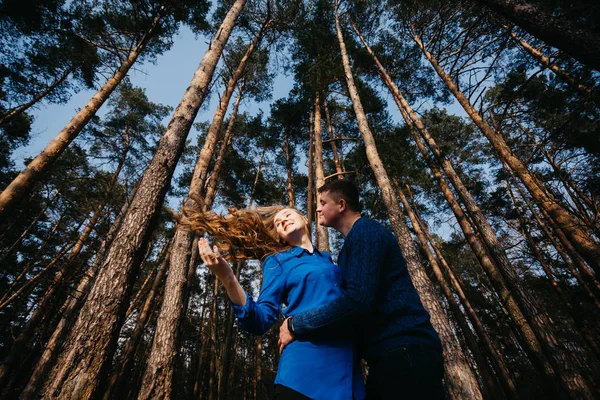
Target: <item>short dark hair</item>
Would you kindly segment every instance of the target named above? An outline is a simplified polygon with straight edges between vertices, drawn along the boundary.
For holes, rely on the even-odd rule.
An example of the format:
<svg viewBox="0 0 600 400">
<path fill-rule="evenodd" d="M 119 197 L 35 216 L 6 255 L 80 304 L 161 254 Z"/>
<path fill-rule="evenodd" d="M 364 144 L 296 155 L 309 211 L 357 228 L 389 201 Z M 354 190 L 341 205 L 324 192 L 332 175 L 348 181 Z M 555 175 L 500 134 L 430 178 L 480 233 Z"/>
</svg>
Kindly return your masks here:
<svg viewBox="0 0 600 400">
<path fill-rule="evenodd" d="M 354 183 L 348 180 L 336 179 L 328 182 L 318 188 L 318 193 L 328 192 L 331 197 L 336 201 L 344 199 L 351 210 L 358 212 L 362 211 L 362 206 L 359 200 L 359 189 Z"/>
</svg>

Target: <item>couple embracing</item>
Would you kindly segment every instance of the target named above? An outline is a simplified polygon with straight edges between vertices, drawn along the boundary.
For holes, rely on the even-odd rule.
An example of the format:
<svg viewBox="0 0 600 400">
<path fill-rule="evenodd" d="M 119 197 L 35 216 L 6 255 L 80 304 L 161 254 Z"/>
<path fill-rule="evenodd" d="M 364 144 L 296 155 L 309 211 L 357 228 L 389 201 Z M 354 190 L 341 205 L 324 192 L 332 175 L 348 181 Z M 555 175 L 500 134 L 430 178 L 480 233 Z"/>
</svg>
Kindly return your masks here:
<svg viewBox="0 0 600 400">
<path fill-rule="evenodd" d="M 333 264 L 328 253 L 317 250 L 312 244 L 306 218 L 294 209 L 281 207 L 261 207 L 253 209 L 233 210 L 225 217 L 211 213 L 187 212 L 187 225 L 199 232 L 206 232 L 216 237 L 222 250 L 235 248 L 237 259 L 261 259 L 263 279 L 260 294 L 256 302 L 243 290 L 229 264 L 222 256 L 217 246 L 211 248 L 206 239 L 199 239 L 199 252 L 203 261 L 225 287 L 241 328 L 257 335 L 263 334 L 276 322 L 280 313 L 286 317 L 280 328 L 279 347 L 281 354 L 275 385 L 275 399 L 323 399 L 327 400 L 378 399 L 440 399 L 444 398 L 442 346 L 410 278 L 396 238 L 378 222 L 360 216 L 359 190 L 348 180 L 334 180 L 319 188 L 318 221 L 321 225 L 334 228 L 344 236 L 344 244 L 338 257 L 338 265 Z M 366 361 L 368 368 L 366 391 L 360 365 L 361 358 Z"/>
</svg>

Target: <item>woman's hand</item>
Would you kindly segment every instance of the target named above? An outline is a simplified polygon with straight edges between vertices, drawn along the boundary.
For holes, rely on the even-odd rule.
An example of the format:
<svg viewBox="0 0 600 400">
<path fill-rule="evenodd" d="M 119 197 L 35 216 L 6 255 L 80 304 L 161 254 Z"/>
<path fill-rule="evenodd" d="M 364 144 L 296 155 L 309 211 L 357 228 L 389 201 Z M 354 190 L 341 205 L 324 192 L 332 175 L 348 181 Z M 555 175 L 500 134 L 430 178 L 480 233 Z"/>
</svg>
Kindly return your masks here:
<svg viewBox="0 0 600 400">
<path fill-rule="evenodd" d="M 233 270 L 229 264 L 222 256 L 219 250 L 219 248 L 215 245 L 212 250 L 207 240 L 201 237 L 198 241 L 199 254 L 204 263 L 216 276 L 221 282 L 225 283 L 235 277 Z"/>
<path fill-rule="evenodd" d="M 207 240 L 203 238 L 198 240 L 198 247 L 200 256 L 205 264 L 216 276 L 219 281 L 223 284 L 232 303 L 236 305 L 243 306 L 246 304 L 246 295 L 239 283 L 230 265 L 222 256 L 217 246 L 214 246 L 212 250 Z"/>
</svg>

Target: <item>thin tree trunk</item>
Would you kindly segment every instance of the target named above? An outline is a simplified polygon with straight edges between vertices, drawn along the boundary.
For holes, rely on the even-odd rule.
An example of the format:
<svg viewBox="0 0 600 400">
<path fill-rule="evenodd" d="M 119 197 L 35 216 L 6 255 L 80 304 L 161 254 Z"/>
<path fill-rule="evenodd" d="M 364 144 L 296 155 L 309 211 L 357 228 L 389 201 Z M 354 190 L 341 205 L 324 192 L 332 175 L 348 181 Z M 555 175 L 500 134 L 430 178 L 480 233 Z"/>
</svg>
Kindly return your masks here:
<svg viewBox="0 0 600 400">
<path fill-rule="evenodd" d="M 237 116 L 245 85 L 245 80 L 242 80 L 232 113 L 230 116 L 229 122 L 219 152 L 218 156 L 211 173 L 206 190 L 206 194 L 203 203 L 206 210 L 211 210 L 216 196 L 220 175 L 221 169 L 222 168 L 226 153 L 230 146 L 233 138 L 233 129 Z"/>
<path fill-rule="evenodd" d="M 60 192 L 60 190 L 56 190 L 55 192 L 43 208 L 34 219 L 26 229 L 22 233 L 19 237 L 2 255 L 0 259 L 0 265 L 2 265 L 8 256 L 23 239 L 28 235 L 31 230 L 36 224 L 40 218 L 44 215 L 47 210 L 51 205 L 53 201 L 58 195 Z"/>
<path fill-rule="evenodd" d="M 403 219 L 399 204 L 385 169 L 378 154 L 373 135 L 370 130 L 354 81 L 341 29 L 336 1 L 336 8 L 335 12 L 337 36 L 340 48 L 347 85 L 352 101 L 358 124 L 359 130 L 363 138 L 367 157 L 381 191 L 384 202 L 388 210 L 388 214 L 406 261 L 409 272 L 425 306 L 431 317 L 432 324 L 440 337 L 444 348 L 446 380 L 447 388 L 452 398 L 460 398 L 481 399 L 482 395 L 479 389 L 474 373 L 464 357 L 459 343 L 452 334 L 449 322 L 443 311 L 431 282 L 423 270 L 419 256 L 416 250 L 408 229 Z"/>
<path fill-rule="evenodd" d="M 4 218 L 7 214 L 48 170 L 66 149 L 109 97 L 117 86 L 125 77 L 132 66 L 160 27 L 160 23 L 165 7 L 161 5 L 151 26 L 129 54 L 115 73 L 104 85 L 72 119 L 46 147 L 43 151 L 32 160 L 27 166 L 0 194 L 0 218 Z"/>
<path fill-rule="evenodd" d="M 334 163 L 336 169 L 336 173 L 339 175 L 339 179 L 343 179 L 343 173 L 344 171 L 336 143 L 335 144 L 336 135 L 334 131 L 333 126 L 331 122 L 331 117 L 326 97 L 323 99 L 324 111 L 325 111 L 327 127 L 333 155 Z M 341 142 L 340 145 L 341 148 Z"/>
<path fill-rule="evenodd" d="M 210 333 L 209 335 L 210 339 L 209 354 L 210 359 L 209 366 L 208 396 L 208 400 L 212 400 L 214 398 L 218 384 L 219 383 L 214 381 L 219 378 L 217 377 L 216 356 L 217 349 L 216 340 L 216 330 L 218 325 L 217 314 L 217 302 L 219 283 L 218 279 L 214 278 L 213 297 L 211 307 L 211 322 L 209 326 Z"/>
<path fill-rule="evenodd" d="M 235 330 L 233 329 L 235 317 L 234 316 L 233 308 L 229 306 L 228 315 L 226 321 L 227 326 L 226 329 L 221 369 L 219 374 L 218 399 L 224 399 L 233 398 L 232 394 L 229 390 L 229 380 L 230 370 L 232 363 L 233 351 L 232 347 L 233 337 Z M 239 280 L 241 266 L 242 262 L 237 262 L 235 268 L 235 277 Z"/>
<path fill-rule="evenodd" d="M 592 68 L 600 71 L 600 36 L 591 29 L 582 27 L 575 22 L 555 17 L 525 0 L 477 0 L 481 3 L 552 46 L 557 48 Z"/>
<path fill-rule="evenodd" d="M 600 275 L 600 248 L 585 230 L 581 228 L 579 221 L 560 205 L 539 181 L 528 171 L 526 167 L 511 151 L 499 132 L 495 131 L 483 118 L 481 114 L 473 107 L 451 78 L 441 67 L 425 47 L 419 36 L 415 32 L 414 40 L 442 80 L 493 147 L 501 161 L 507 164 L 510 169 L 519 177 L 540 207 L 543 208 L 564 233 L 572 244 L 596 273 Z"/>
<path fill-rule="evenodd" d="M 44 98 L 47 95 L 66 80 L 66 79 L 74 70 L 74 68 L 70 68 L 66 70 L 65 69 L 64 73 L 49 86 L 41 92 L 28 102 L 23 104 L 11 111 L 0 119 L 0 125 L 3 125 L 24 112 Z"/>
<path fill-rule="evenodd" d="M 135 276 L 165 195 L 195 116 L 205 97 L 215 68 L 236 19 L 246 0 L 237 0 L 223 22 L 205 55 L 158 146 L 156 153 L 142 178 L 122 226 L 111 246 L 93 287 L 72 330 L 66 346 L 46 384 L 44 392 L 47 397 L 60 397 L 85 398 L 92 397 L 101 384 L 114 351 Z"/>
<path fill-rule="evenodd" d="M 253 204 L 254 199 L 254 195 L 259 181 L 265 154 L 266 154 L 266 145 L 265 145 L 262 150 L 257 167 L 253 184 L 250 195 L 248 203 L 248 208 L 251 208 Z"/>
<path fill-rule="evenodd" d="M 325 183 L 325 179 L 323 167 L 323 153 L 322 132 L 321 128 L 322 124 L 321 117 L 321 107 L 320 94 L 318 91 L 315 96 L 314 130 L 314 146 L 316 189 L 320 188 Z M 320 250 L 329 252 L 329 245 L 328 228 L 319 224 L 317 220 L 316 225 L 316 247 Z"/>
<path fill-rule="evenodd" d="M 293 208 L 295 205 L 294 191 L 293 182 L 292 157 L 290 151 L 289 135 L 287 129 L 284 128 L 284 148 L 286 160 L 287 183 L 287 187 L 288 207 Z"/>
<path fill-rule="evenodd" d="M 545 56 L 541 51 L 531 45 L 523 39 L 516 35 L 516 33 L 509 27 L 503 24 L 502 26 L 509 34 L 513 40 L 517 43 L 532 57 L 545 67 L 549 69 L 553 72 L 566 83 L 578 91 L 586 97 L 591 96 L 592 92 L 590 88 L 579 82 L 556 64 L 550 61 L 549 57 Z"/>
<path fill-rule="evenodd" d="M 314 220 L 314 199 L 315 195 L 314 190 L 315 190 L 314 175 L 314 136 L 313 129 L 314 113 L 311 109 L 309 120 L 309 140 L 308 157 L 307 161 L 308 165 L 308 175 L 307 198 L 307 207 L 306 205 L 307 214 L 308 224 L 307 224 L 309 232 L 312 232 L 312 224 Z"/>
</svg>

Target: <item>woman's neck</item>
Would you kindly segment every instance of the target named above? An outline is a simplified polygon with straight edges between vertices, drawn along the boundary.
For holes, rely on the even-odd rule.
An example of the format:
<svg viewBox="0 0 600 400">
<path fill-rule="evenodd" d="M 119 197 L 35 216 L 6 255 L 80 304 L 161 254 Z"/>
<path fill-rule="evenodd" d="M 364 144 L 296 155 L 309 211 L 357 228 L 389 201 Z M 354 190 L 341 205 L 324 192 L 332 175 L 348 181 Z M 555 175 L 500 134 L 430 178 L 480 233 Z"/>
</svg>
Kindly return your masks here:
<svg viewBox="0 0 600 400">
<path fill-rule="evenodd" d="M 299 247 L 303 248 L 307 250 L 311 253 L 314 251 L 314 247 L 308 235 L 304 234 L 302 235 L 296 239 L 297 238 L 290 238 L 289 243 L 290 245 Z"/>
</svg>

